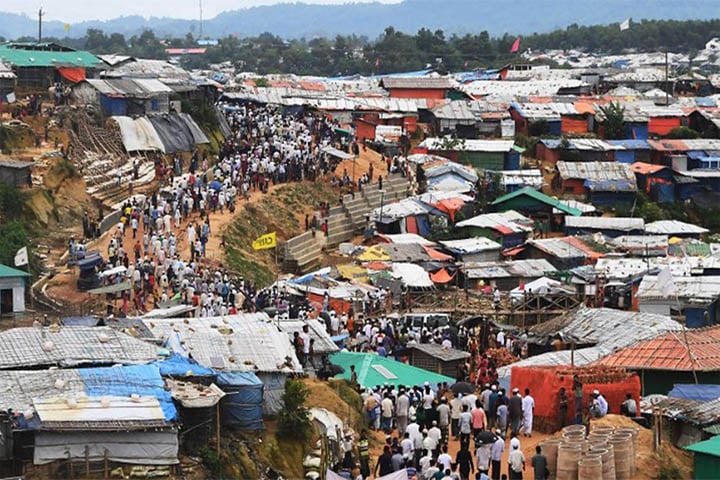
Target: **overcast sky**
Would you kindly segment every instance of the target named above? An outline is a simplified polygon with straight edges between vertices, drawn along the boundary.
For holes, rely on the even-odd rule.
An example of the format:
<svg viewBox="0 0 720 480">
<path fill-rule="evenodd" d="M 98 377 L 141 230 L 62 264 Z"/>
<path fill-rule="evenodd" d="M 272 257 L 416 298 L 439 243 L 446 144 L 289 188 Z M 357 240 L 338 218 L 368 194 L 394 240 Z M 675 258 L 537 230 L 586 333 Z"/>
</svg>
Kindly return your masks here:
<svg viewBox="0 0 720 480">
<path fill-rule="evenodd" d="M 0 5 L 0 11 L 25 14 L 35 18 L 41 5 L 46 13 L 45 20 L 61 20 L 68 23 L 74 23 L 86 20 L 102 20 L 129 15 L 135 15 L 195 19 L 199 17 L 199 0 L 125 0 L 121 1 L 83 0 L 1 0 Z M 287 3 L 292 0 L 201 0 L 203 8 L 203 18 L 211 18 L 223 11 L 238 9 L 261 5 L 269 5 L 277 3 Z M 374 1 L 385 3 L 397 3 L 401 0 L 306 0 L 305 3 L 342 3 Z"/>
</svg>

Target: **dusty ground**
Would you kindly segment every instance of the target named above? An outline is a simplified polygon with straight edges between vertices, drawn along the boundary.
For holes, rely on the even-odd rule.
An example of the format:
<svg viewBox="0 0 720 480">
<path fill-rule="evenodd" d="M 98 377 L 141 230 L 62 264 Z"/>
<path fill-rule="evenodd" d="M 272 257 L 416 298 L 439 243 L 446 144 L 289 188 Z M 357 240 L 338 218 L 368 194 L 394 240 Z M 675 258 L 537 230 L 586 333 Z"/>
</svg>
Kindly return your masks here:
<svg viewBox="0 0 720 480">
<path fill-rule="evenodd" d="M 677 467 L 681 476 L 674 480 L 692 479 L 692 455 L 673 446 L 670 441 L 664 440 L 659 452 L 654 452 L 652 446 L 652 430 L 641 428 L 638 441 L 638 451 L 636 457 L 637 471 L 632 480 L 654 480 L 659 478 L 662 469 L 672 466 Z M 521 448 L 526 459 L 527 468 L 523 477 L 532 479 L 532 469 L 530 465 L 530 459 L 535 453 L 535 447 L 541 442 L 552 437 L 559 436 L 559 432 L 552 434 L 533 432 L 532 437 L 520 437 Z M 615 415 L 609 415 L 605 418 L 595 421 L 599 424 L 616 426 L 616 428 L 629 427 L 638 427 L 633 421 L 626 417 Z M 372 432 L 376 441 L 374 447 L 371 451 L 371 468 L 374 468 L 376 459 L 382 452 L 382 446 L 385 440 L 385 434 L 381 432 Z M 502 473 L 508 473 L 507 457 L 509 452 L 509 437 L 505 443 L 505 450 L 502 463 Z M 449 453 L 454 459 L 459 448 L 459 442 L 451 439 L 449 445 Z"/>
<path fill-rule="evenodd" d="M 338 177 L 342 177 L 344 170 L 347 169 L 348 174 L 353 181 L 357 181 L 363 174 L 368 173 L 371 163 L 374 169 L 373 180 L 376 181 L 378 175 L 386 176 L 387 172 L 387 166 L 382 160 L 382 155 L 368 148 L 364 150 L 361 146 L 359 157 L 354 160 L 344 160 L 337 166 L 335 172 Z M 353 169 L 354 162 L 354 171 Z"/>
</svg>

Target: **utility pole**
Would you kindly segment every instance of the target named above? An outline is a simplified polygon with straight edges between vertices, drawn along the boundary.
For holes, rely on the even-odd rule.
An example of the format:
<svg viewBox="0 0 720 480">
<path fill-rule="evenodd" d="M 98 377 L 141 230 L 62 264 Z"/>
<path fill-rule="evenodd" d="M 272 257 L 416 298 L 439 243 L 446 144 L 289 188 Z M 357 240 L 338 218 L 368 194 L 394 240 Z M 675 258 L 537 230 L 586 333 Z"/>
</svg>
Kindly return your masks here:
<svg viewBox="0 0 720 480">
<path fill-rule="evenodd" d="M 669 66 L 668 55 L 668 51 L 666 48 L 665 53 L 665 76 L 666 98 L 666 106 L 669 106 Z"/>
<path fill-rule="evenodd" d="M 199 19 L 200 23 L 199 28 L 199 35 L 198 39 L 202 39 L 203 35 L 203 15 L 202 4 L 202 0 L 199 0 Z"/>
<path fill-rule="evenodd" d="M 38 12 L 38 43 L 42 43 L 42 17 L 43 17 L 45 13 L 41 7 Z"/>
</svg>

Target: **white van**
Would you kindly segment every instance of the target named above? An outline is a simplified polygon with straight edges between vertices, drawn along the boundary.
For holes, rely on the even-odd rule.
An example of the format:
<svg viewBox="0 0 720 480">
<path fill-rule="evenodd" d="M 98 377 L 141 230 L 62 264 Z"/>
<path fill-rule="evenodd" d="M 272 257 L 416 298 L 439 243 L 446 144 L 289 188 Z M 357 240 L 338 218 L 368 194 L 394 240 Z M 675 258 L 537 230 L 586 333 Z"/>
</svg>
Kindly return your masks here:
<svg viewBox="0 0 720 480">
<path fill-rule="evenodd" d="M 441 330 L 450 325 L 450 318 L 448 314 L 427 312 L 419 312 L 415 313 L 408 313 L 401 316 L 401 325 L 405 326 L 410 331 L 420 333 L 423 329 L 427 329 L 432 332 L 438 329 Z"/>
</svg>

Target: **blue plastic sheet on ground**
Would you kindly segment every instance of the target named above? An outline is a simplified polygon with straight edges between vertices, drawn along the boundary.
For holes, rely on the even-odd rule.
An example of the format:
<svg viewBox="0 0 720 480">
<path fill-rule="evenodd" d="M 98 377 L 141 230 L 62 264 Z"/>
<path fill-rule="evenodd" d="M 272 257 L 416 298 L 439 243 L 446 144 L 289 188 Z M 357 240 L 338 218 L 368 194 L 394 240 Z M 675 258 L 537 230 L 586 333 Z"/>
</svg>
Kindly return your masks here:
<svg viewBox="0 0 720 480">
<path fill-rule="evenodd" d="M 149 396 L 157 398 L 163 411 L 166 422 L 177 419 L 177 412 L 172 400 L 170 392 L 165 390 L 164 382 L 161 376 L 159 367 L 154 364 L 146 365 L 119 367 L 78 369 L 78 371 L 85 385 L 85 393 L 90 397 L 114 396 L 129 397 L 133 394 L 144 396 Z"/>
</svg>

